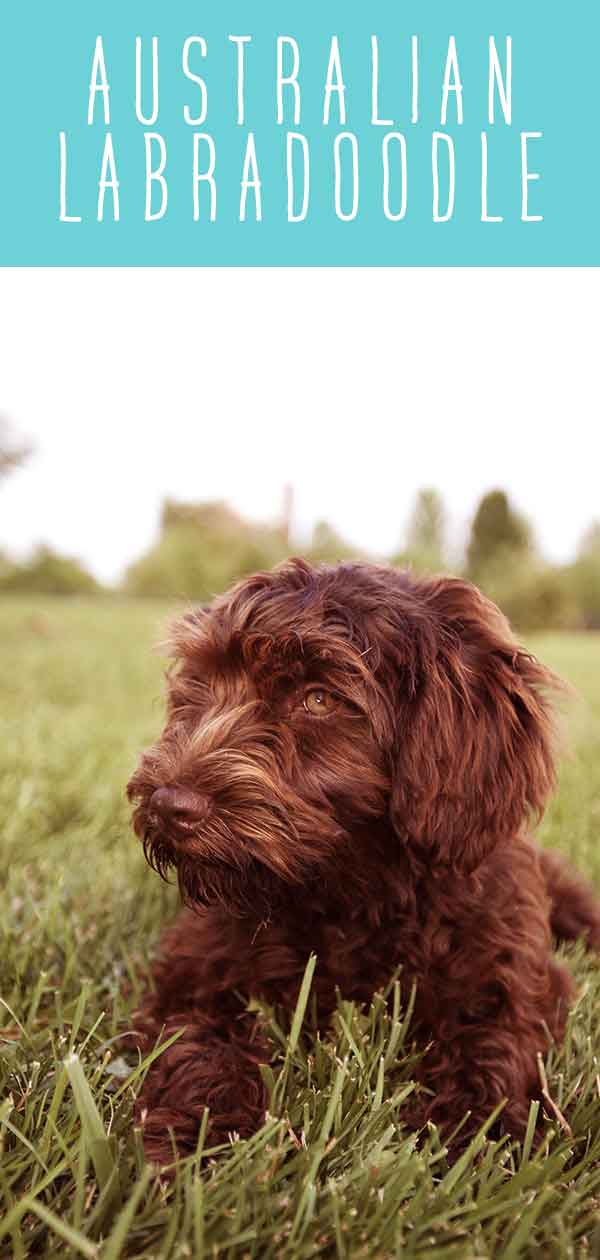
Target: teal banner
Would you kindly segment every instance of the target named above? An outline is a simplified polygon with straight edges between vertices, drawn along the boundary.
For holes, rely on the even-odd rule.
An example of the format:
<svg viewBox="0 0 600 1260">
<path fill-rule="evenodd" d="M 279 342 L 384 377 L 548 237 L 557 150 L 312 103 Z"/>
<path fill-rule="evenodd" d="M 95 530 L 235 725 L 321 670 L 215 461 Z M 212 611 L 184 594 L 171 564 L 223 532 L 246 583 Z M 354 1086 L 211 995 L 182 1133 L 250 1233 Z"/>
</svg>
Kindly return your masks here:
<svg viewBox="0 0 600 1260">
<path fill-rule="evenodd" d="M 11 2 L 0 16 L 0 113 L 2 132 L 2 191 L 0 201 L 0 265 L 291 266 L 599 265 L 598 57 L 600 22 L 599 0 L 574 0 L 568 5 L 539 0 L 374 2 L 360 6 L 337 0 L 297 4 L 258 0 L 243 3 L 134 0 Z"/>
</svg>

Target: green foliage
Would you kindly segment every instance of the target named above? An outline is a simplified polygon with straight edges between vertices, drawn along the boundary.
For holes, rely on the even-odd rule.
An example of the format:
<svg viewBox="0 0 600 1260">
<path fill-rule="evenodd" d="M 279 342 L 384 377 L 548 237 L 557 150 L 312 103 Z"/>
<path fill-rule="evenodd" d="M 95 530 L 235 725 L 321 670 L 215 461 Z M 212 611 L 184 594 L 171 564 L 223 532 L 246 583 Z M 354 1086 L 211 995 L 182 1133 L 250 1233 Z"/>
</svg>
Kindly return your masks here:
<svg viewBox="0 0 600 1260">
<path fill-rule="evenodd" d="M 505 543 L 491 549 L 487 563 L 479 572 L 478 583 L 488 596 L 498 604 L 517 628 L 527 630 L 550 629 L 600 629 L 600 523 L 591 526 L 581 541 L 575 561 L 571 565 L 560 567 L 546 565 L 527 542 L 526 530 L 521 534 L 522 544 L 519 548 Z"/>
<path fill-rule="evenodd" d="M 222 503 L 191 505 L 168 502 L 164 505 L 159 539 L 150 550 L 130 567 L 126 575 L 125 588 L 129 594 L 205 600 L 226 589 L 234 580 L 257 570 L 268 569 L 286 556 L 287 549 L 283 531 L 273 527 L 255 525 L 245 522 Z"/>
<path fill-rule="evenodd" d="M 136 756 L 160 727 L 161 662 L 149 651 L 169 611 L 163 604 L 99 598 L 60 603 L 14 596 L 0 606 L 0 827 L 2 832 L 0 956 L 0 1251 L 2 1259 L 43 1258 L 245 1260 L 392 1260 L 478 1260 L 594 1256 L 600 1239 L 600 1108 L 597 1073 L 600 1050 L 600 968 L 578 948 L 565 951 L 580 987 L 565 1046 L 552 1052 L 546 1066 L 550 1095 L 572 1130 L 563 1132 L 556 1112 L 543 1122 L 541 1148 L 488 1141 L 483 1134 L 463 1159 L 451 1167 L 434 1129 L 416 1139 L 405 1120 L 415 1063 L 410 1026 L 410 995 L 402 982 L 364 1011 L 342 1000 L 328 1036 L 315 1036 L 308 986 L 296 1021 L 265 1009 L 277 1050 L 266 1077 L 271 1093 L 271 1119 L 254 1138 L 200 1154 L 179 1167 L 173 1184 L 163 1184 L 145 1163 L 131 1108 L 146 1068 L 132 1052 L 128 1035 L 162 924 L 176 911 L 177 896 L 148 869 L 130 828 L 123 788 Z M 574 756 L 564 764 L 560 790 L 541 828 L 542 842 L 561 847 L 600 884 L 599 814 L 600 758 L 600 646 L 595 636 L 553 635 L 531 645 L 583 695 L 571 718 Z"/>
<path fill-rule="evenodd" d="M 600 522 L 596 522 L 588 531 L 581 542 L 574 564 L 567 569 L 566 578 L 571 595 L 581 612 L 582 624 L 586 629 L 600 630 Z"/>
<path fill-rule="evenodd" d="M 438 491 L 431 488 L 419 490 L 407 528 L 405 549 L 392 561 L 397 565 L 411 567 L 415 572 L 435 574 L 447 570 L 448 564 L 446 549 L 446 517 L 442 497 Z"/>
<path fill-rule="evenodd" d="M 536 550 L 532 532 L 528 521 L 514 510 L 505 492 L 497 490 L 483 496 L 473 519 L 467 551 L 466 573 L 502 610 L 517 630 L 526 631 L 545 629 L 576 629 L 582 626 L 584 618 L 576 587 L 566 569 L 546 564 Z"/>
<path fill-rule="evenodd" d="M 343 561 L 365 558 L 365 553 L 359 549 L 350 545 L 325 521 L 320 521 L 315 525 L 310 545 L 300 549 L 300 553 L 310 562 L 316 565 L 321 564 L 333 564 Z"/>
<path fill-rule="evenodd" d="M 5 561 L 5 566 L 0 560 L 0 592 L 14 592 L 25 591 L 33 593 L 55 595 L 66 595 L 89 594 L 100 590 L 99 585 L 93 577 L 77 559 L 64 556 L 46 546 L 39 546 L 28 561 L 21 564 Z"/>
<path fill-rule="evenodd" d="M 529 552 L 499 552 L 494 563 L 489 565 L 479 582 L 480 587 L 488 597 L 498 604 L 515 628 L 520 631 L 551 629 L 577 629 L 581 624 L 581 612 L 565 571 L 559 568 L 546 565 Z"/>
<path fill-rule="evenodd" d="M 125 587 L 130 594 L 195 599 L 209 599 L 239 578 L 258 570 L 270 569 L 289 555 L 290 547 L 283 528 L 252 524 L 242 519 L 223 503 L 185 504 L 167 501 L 163 507 L 159 540 L 146 555 L 132 565 L 127 573 Z M 350 546 L 325 522 L 319 522 L 315 527 L 310 544 L 298 551 L 315 564 L 357 558 L 360 552 Z"/>
<path fill-rule="evenodd" d="M 223 503 L 183 503 L 167 500 L 163 505 L 159 536 L 150 549 L 129 567 L 122 588 L 128 594 L 206 602 L 240 578 L 258 570 L 271 569 L 293 551 L 315 564 L 370 558 L 363 550 L 349 543 L 325 521 L 317 522 L 310 543 L 303 547 L 290 546 L 285 525 L 261 525 L 244 520 Z M 600 525 L 591 528 L 582 542 L 574 564 L 561 568 L 547 564 L 536 551 L 529 523 L 513 509 L 504 491 L 486 493 L 476 512 L 467 549 L 465 574 L 497 602 L 518 630 L 600 628 Z M 27 563 L 19 565 L 0 553 L 0 593 L 23 591 L 64 595 L 98 592 L 101 588 L 79 562 L 41 546 Z M 428 488 L 419 491 L 406 529 L 406 544 L 402 552 L 392 557 L 392 564 L 421 573 L 449 572 L 444 503 L 438 491 Z"/>
<path fill-rule="evenodd" d="M 490 574 L 503 570 L 510 572 L 511 565 L 525 555 L 532 553 L 533 545 L 530 526 L 527 521 L 512 508 L 505 492 L 501 490 L 494 490 L 483 496 L 473 519 L 467 551 L 467 574 L 474 582 L 483 583 Z"/>
</svg>

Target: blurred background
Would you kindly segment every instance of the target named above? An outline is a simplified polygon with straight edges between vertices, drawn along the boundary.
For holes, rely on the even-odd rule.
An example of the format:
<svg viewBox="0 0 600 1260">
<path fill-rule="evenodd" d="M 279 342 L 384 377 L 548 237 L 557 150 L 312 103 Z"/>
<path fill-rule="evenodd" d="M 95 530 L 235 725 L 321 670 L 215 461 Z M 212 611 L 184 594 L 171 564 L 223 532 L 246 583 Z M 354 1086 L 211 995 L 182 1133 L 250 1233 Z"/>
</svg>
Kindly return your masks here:
<svg viewBox="0 0 600 1260">
<path fill-rule="evenodd" d="M 293 552 L 317 562 L 357 557 L 382 559 L 423 572 L 453 572 L 468 576 L 498 602 L 519 630 L 600 630 L 600 420 L 598 398 L 596 281 L 592 272 L 304 271 L 6 272 L 0 327 L 0 594 L 127 596 L 205 600 L 245 573 L 271 566 Z"/>
</svg>

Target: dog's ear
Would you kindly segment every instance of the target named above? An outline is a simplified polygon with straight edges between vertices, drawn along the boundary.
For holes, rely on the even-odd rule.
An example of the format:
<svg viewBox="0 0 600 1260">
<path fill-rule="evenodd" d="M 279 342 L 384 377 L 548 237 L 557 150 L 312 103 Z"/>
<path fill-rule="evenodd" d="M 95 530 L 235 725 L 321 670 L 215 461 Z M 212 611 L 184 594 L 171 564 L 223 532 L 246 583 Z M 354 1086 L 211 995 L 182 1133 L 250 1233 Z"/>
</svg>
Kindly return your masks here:
<svg viewBox="0 0 600 1260">
<path fill-rule="evenodd" d="M 555 728 L 552 693 L 563 688 L 559 680 L 519 646 L 501 612 L 474 587 L 457 579 L 436 579 L 414 584 L 416 613 L 411 620 L 412 657 L 400 683 L 391 808 L 392 823 L 399 834 L 426 848 L 434 861 L 473 871 L 499 840 L 518 837 L 530 817 L 539 817 L 555 782 Z M 401 636 L 406 644 L 406 625 Z"/>
</svg>

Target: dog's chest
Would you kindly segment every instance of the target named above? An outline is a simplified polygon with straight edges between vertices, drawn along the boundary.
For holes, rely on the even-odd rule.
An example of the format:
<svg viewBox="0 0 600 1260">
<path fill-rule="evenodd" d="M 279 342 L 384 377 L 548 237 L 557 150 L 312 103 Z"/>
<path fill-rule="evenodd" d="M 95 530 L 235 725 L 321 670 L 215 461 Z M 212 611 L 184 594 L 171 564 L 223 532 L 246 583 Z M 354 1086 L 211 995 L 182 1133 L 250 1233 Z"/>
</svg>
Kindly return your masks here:
<svg viewBox="0 0 600 1260">
<path fill-rule="evenodd" d="M 336 989 L 348 1000 L 369 1002 L 375 990 L 387 984 L 398 965 L 412 978 L 421 970 L 419 942 L 396 921 L 375 924 L 365 916 L 349 916 L 345 922 L 318 921 L 308 924 L 288 925 L 287 931 L 269 926 L 257 935 L 253 947 L 250 986 L 256 995 L 264 997 L 269 1003 L 290 1008 L 295 1004 L 304 969 L 311 953 L 317 954 L 317 962 L 312 985 L 320 1013 L 326 1016 L 336 1005 Z"/>
</svg>

